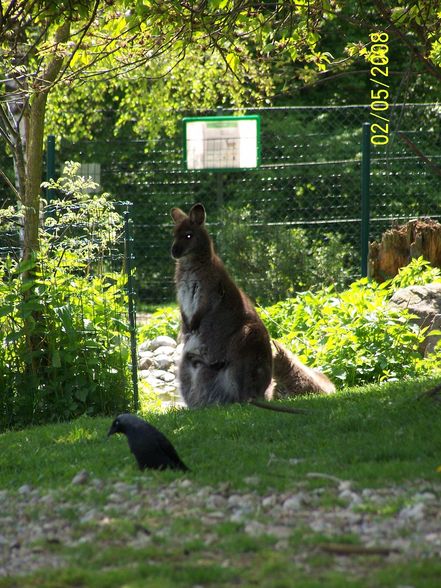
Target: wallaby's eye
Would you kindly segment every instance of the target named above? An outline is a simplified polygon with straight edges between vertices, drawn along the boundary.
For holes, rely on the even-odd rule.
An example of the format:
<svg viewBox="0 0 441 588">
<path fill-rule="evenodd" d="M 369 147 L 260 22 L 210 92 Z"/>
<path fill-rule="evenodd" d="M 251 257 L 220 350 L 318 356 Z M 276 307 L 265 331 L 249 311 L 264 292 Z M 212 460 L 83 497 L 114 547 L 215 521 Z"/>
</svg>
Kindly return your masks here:
<svg viewBox="0 0 441 588">
<path fill-rule="evenodd" d="M 190 232 L 186 232 L 184 236 L 187 240 L 192 238 L 193 234 Z"/>
</svg>

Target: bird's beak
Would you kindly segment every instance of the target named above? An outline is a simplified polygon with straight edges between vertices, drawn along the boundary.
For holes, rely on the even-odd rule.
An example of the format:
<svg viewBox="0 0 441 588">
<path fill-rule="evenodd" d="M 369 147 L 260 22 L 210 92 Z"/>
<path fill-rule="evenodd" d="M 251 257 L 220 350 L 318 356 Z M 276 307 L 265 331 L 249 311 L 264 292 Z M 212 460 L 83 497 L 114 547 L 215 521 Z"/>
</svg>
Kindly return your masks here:
<svg viewBox="0 0 441 588">
<path fill-rule="evenodd" d="M 116 433 L 116 430 L 114 426 L 112 425 L 109 430 L 107 434 L 107 438 Z"/>
</svg>

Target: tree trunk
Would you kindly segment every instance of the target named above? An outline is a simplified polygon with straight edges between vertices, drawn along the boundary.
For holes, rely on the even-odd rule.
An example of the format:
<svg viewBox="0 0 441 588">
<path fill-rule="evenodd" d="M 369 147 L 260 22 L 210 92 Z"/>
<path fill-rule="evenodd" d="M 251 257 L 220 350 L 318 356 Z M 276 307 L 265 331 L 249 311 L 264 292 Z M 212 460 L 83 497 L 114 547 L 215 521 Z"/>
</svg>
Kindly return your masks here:
<svg viewBox="0 0 441 588">
<path fill-rule="evenodd" d="M 23 207 L 24 221 L 23 260 L 28 260 L 32 254 L 38 252 L 39 248 L 39 237 L 38 237 L 40 213 L 40 187 L 42 180 L 43 158 L 44 130 L 44 121 L 47 98 L 47 94 L 43 93 L 35 96 L 30 109 L 28 142 L 26 152 L 26 171 L 25 190 L 22 202 Z"/>
<path fill-rule="evenodd" d="M 370 278 L 374 279 L 378 282 L 382 282 L 397 275 L 400 268 L 405 266 L 414 258 L 422 257 L 430 262 L 432 266 L 441 268 L 441 224 L 434 220 L 428 219 L 417 219 L 385 231 L 379 243 L 375 241 L 370 244 L 369 249 L 368 274 Z"/>
<path fill-rule="evenodd" d="M 64 57 L 55 53 L 35 83 L 30 101 L 24 105 L 23 115 L 25 119 L 26 135 L 26 144 L 22 143 L 19 131 L 16 136 L 16 149 L 14 157 L 19 174 L 25 168 L 25 177 L 20 179 L 19 184 L 22 192 L 24 180 L 24 192 L 19 194 L 23 215 L 23 229 L 22 258 L 24 262 L 31 259 L 33 255 L 38 255 L 40 248 L 39 239 L 41 187 L 43 168 L 44 134 L 46 106 L 48 94 L 60 71 L 64 61 Z M 39 383 L 44 377 L 44 372 L 47 366 L 47 357 L 45 341 L 45 327 L 42 314 L 37 310 L 33 310 L 24 320 L 24 327 L 28 359 L 26 363 L 28 374 L 30 378 L 30 388 L 27 400 L 29 411 L 33 411 L 35 394 Z M 67 22 L 60 26 L 55 36 L 55 51 L 58 43 L 67 42 L 71 25 Z M 35 268 L 27 266 L 22 276 L 23 281 L 34 280 Z M 31 299 L 35 292 L 34 287 L 25 289 L 23 296 L 25 302 Z"/>
<path fill-rule="evenodd" d="M 28 260 L 32 254 L 39 251 L 39 239 L 40 197 L 43 167 L 44 131 L 46 106 L 48 94 L 62 67 L 64 58 L 55 52 L 55 56 L 51 59 L 34 90 L 30 103 L 26 151 L 26 170 L 25 191 L 23 200 L 24 214 L 24 228 L 23 259 Z M 69 39 L 70 23 L 66 21 L 58 30 L 55 36 L 56 44 L 65 42 Z"/>
</svg>

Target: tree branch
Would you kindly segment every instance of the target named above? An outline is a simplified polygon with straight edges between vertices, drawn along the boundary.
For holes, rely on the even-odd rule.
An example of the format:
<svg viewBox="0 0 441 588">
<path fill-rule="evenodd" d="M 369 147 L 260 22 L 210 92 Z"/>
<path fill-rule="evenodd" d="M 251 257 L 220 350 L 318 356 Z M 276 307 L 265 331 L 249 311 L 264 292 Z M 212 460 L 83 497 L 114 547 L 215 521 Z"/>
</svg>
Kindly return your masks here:
<svg viewBox="0 0 441 588">
<path fill-rule="evenodd" d="M 382 0 L 374 0 L 374 5 L 376 6 L 379 13 L 387 22 L 387 28 L 391 31 L 404 42 L 415 56 L 433 76 L 440 80 L 441 80 L 441 69 L 429 61 L 414 44 L 409 40 L 408 36 L 401 29 L 396 26 L 390 17 L 390 9 L 386 6 Z"/>
<path fill-rule="evenodd" d="M 12 183 L 6 174 L 0 168 L 0 175 L 4 180 L 5 182 L 13 192 L 17 200 L 20 201 L 20 196 L 18 191 L 14 185 Z"/>
<path fill-rule="evenodd" d="M 435 174 L 441 177 L 441 168 L 434 163 L 433 161 L 423 154 L 421 150 L 413 143 L 405 133 L 398 131 L 397 133 L 399 138 L 406 144 L 409 146 L 411 150 L 431 168 Z"/>
</svg>

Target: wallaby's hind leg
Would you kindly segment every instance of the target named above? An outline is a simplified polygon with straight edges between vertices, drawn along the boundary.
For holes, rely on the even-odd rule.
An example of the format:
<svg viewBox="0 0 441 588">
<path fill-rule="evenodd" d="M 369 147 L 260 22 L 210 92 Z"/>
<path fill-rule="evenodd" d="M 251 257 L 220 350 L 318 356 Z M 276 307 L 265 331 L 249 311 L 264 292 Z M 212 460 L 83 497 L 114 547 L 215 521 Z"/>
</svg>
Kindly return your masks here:
<svg viewBox="0 0 441 588">
<path fill-rule="evenodd" d="M 265 391 L 271 383 L 272 363 L 270 345 L 262 345 L 252 337 L 242 337 L 240 332 L 231 346 L 232 353 L 227 356 L 224 361 L 214 361 L 210 359 L 207 349 L 199 345 L 197 337 L 189 338 L 184 348 L 182 359 L 179 369 L 179 374 L 181 393 L 186 403 L 191 409 L 212 404 L 224 404 L 238 402 L 245 402 L 251 399 L 264 398 Z"/>
<path fill-rule="evenodd" d="M 215 404 L 225 404 L 239 401 L 239 395 L 236 383 L 228 376 L 228 370 L 222 364 L 207 365 L 193 356 L 187 356 L 182 360 L 179 370 L 180 388 L 181 394 L 189 408 L 197 408 Z"/>
<path fill-rule="evenodd" d="M 271 349 L 269 339 L 260 335 L 262 334 L 246 325 L 232 339 L 231 349 L 236 351 L 229 355 L 225 372 L 225 385 L 236 390 L 235 402 L 246 402 L 252 399 L 264 398 L 265 390 L 270 386 L 272 371 L 272 360 Z"/>
</svg>

